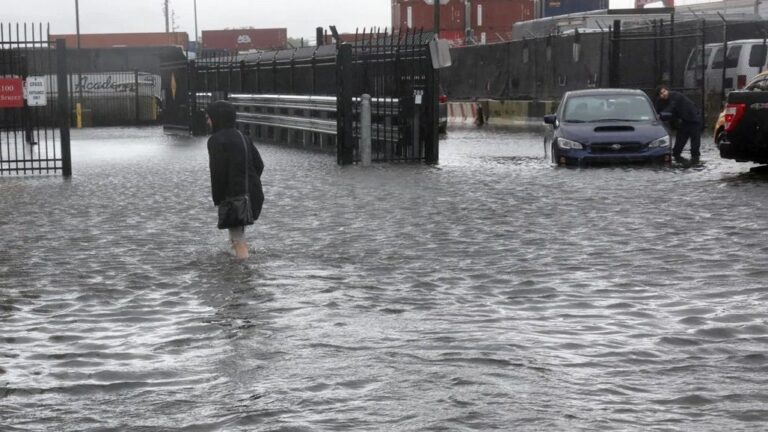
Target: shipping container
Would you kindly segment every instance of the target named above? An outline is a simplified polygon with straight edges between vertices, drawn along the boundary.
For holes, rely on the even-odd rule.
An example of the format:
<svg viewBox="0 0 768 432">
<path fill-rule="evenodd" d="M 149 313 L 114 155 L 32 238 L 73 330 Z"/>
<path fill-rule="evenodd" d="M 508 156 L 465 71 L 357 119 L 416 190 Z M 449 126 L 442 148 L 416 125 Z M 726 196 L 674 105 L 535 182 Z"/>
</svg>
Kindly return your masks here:
<svg viewBox="0 0 768 432">
<path fill-rule="evenodd" d="M 80 34 L 80 48 L 103 48 L 126 47 L 176 46 L 180 47 L 184 50 L 188 49 L 189 39 L 187 32 L 173 32 L 169 33 L 122 33 L 100 34 Z M 68 48 L 73 48 L 78 46 L 78 38 L 76 34 L 63 34 L 61 35 L 50 35 L 48 40 L 53 41 L 60 39 L 65 39 Z"/>
<path fill-rule="evenodd" d="M 476 40 L 485 39 L 482 35 L 486 35 L 488 40 L 495 40 L 499 36 L 509 34 L 514 23 L 535 18 L 535 0 L 441 0 L 440 15 L 440 37 L 444 39 L 462 39 L 466 34 L 466 28 L 470 29 Z M 431 31 L 434 27 L 434 3 L 430 0 L 392 0 L 392 27 L 397 31 L 404 31 L 410 29 Z"/>
<path fill-rule="evenodd" d="M 202 32 L 202 46 L 204 50 L 225 50 L 233 53 L 254 50 L 277 50 L 287 48 L 287 28 L 268 28 L 266 29 L 245 29 L 223 30 L 206 30 Z"/>
<path fill-rule="evenodd" d="M 543 17 L 549 17 L 598 10 L 604 10 L 609 8 L 609 0 L 543 0 Z"/>
</svg>

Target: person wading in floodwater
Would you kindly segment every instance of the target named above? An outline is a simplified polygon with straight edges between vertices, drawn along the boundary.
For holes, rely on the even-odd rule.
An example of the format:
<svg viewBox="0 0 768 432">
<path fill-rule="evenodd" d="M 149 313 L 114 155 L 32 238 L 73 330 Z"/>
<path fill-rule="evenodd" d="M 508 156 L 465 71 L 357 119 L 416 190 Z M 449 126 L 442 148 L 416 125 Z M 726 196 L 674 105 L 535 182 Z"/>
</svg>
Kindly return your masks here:
<svg viewBox="0 0 768 432">
<path fill-rule="evenodd" d="M 207 112 L 208 120 L 212 133 L 207 144 L 208 149 L 213 203 L 218 207 L 228 198 L 245 196 L 247 191 L 252 211 L 253 221 L 257 220 L 261 212 L 264 199 L 261 180 L 264 164 L 258 151 L 250 139 L 235 128 L 236 116 L 236 109 L 231 103 L 224 101 L 217 101 L 208 106 Z M 245 236 L 245 225 L 233 227 L 227 227 L 234 252 L 238 259 L 247 259 L 249 254 L 247 242 Z M 220 217 L 219 228 L 224 229 L 221 225 Z"/>
<path fill-rule="evenodd" d="M 669 90 L 669 87 L 665 85 L 659 85 L 657 89 L 656 111 L 659 113 L 666 112 L 671 114 L 675 119 L 679 120 L 677 134 L 675 138 L 675 144 L 673 148 L 673 156 L 676 162 L 683 162 L 682 152 L 689 139 L 691 143 L 690 148 L 692 162 L 698 163 L 700 156 L 700 148 L 702 125 L 701 113 L 695 103 L 681 93 Z"/>
</svg>

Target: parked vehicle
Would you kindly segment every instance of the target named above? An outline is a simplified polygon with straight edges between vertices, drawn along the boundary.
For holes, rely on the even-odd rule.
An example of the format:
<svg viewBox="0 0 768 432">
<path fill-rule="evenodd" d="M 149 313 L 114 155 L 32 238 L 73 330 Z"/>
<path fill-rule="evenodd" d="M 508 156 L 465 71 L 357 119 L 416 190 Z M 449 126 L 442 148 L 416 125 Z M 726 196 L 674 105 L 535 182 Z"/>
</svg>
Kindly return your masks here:
<svg viewBox="0 0 768 432">
<path fill-rule="evenodd" d="M 653 106 L 652 102 L 643 91 L 631 89 L 592 89 L 566 92 L 555 114 L 544 116 L 544 122 L 552 126 L 545 138 L 545 145 L 550 148 L 553 162 L 559 165 L 575 165 L 614 162 L 660 162 L 667 163 L 671 161 L 671 148 L 669 135 Z"/>
<path fill-rule="evenodd" d="M 746 89 L 729 93 L 725 110 L 722 114 L 724 135 L 718 145 L 721 157 L 735 160 L 739 162 L 752 162 L 762 164 L 768 164 L 768 135 L 764 132 L 768 127 L 768 73 L 764 73 L 755 78 Z"/>
<path fill-rule="evenodd" d="M 694 48 L 689 55 L 686 65 L 684 76 L 684 87 L 689 88 L 701 88 L 703 78 L 705 91 L 709 93 L 721 91 L 723 80 L 723 67 L 725 63 L 725 88 L 726 92 L 736 89 L 745 88 L 748 78 L 768 69 L 766 50 L 766 42 L 761 39 L 746 39 L 728 42 L 728 49 L 724 62 L 723 55 L 723 43 L 712 43 L 704 46 L 703 56 L 705 68 L 702 68 L 702 47 Z"/>
<path fill-rule="evenodd" d="M 716 121 L 713 129 L 714 133 L 714 140 L 717 147 L 719 148 L 721 143 L 727 140 L 725 131 L 726 117 L 726 109 L 723 109 L 720 113 Z M 745 87 L 745 90 L 754 90 L 758 87 L 765 87 L 765 81 L 768 80 L 768 71 L 766 71 L 757 75 L 750 80 Z"/>
</svg>

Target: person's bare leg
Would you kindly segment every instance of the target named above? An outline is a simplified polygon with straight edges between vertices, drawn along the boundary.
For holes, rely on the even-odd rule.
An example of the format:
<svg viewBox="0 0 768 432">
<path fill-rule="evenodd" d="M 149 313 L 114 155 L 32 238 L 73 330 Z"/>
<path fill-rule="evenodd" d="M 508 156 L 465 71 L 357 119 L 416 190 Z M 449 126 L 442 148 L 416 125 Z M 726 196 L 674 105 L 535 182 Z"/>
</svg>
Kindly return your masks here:
<svg viewBox="0 0 768 432">
<path fill-rule="evenodd" d="M 247 241 L 243 240 L 239 241 L 233 242 L 233 246 L 235 253 L 236 259 L 244 260 L 249 258 L 249 253 Z"/>
<path fill-rule="evenodd" d="M 244 231 L 244 227 L 240 227 L 236 228 L 231 228 L 229 231 L 231 243 L 234 252 L 237 259 L 243 260 L 249 258 L 248 245 L 245 236 Z"/>
</svg>

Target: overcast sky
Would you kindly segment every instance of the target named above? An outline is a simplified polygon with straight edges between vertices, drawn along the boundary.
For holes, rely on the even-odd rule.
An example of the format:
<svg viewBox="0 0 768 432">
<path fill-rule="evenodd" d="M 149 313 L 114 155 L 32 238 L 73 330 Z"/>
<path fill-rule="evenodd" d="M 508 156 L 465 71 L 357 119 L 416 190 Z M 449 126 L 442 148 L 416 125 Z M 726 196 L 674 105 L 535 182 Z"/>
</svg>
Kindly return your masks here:
<svg viewBox="0 0 768 432">
<path fill-rule="evenodd" d="M 290 37 L 314 38 L 316 27 L 334 25 L 342 32 L 354 31 L 356 26 L 391 26 L 390 0 L 197 0 L 198 30 L 246 27 L 250 26 L 258 28 L 286 27 Z M 163 10 L 163 0 L 79 0 L 80 18 L 80 29 L 82 33 L 161 32 L 165 30 Z M 0 22 L 11 23 L 21 22 L 50 23 L 52 33 L 75 33 L 76 25 L 75 0 L 0 0 Z M 194 0 L 170 0 L 171 8 L 176 16 L 176 27 L 181 31 L 186 31 L 194 40 Z"/>
<path fill-rule="evenodd" d="M 273 27 L 286 27 L 290 37 L 314 39 L 315 27 L 336 25 L 340 32 L 354 32 L 356 27 L 391 27 L 391 0 L 197 0 L 198 30 L 246 27 L 266 28 Z M 79 0 L 81 33 L 158 32 L 164 31 L 163 0 Z M 75 0 L 0 0 L 0 23 L 50 23 L 52 33 L 75 33 Z M 171 0 L 171 7 L 176 16 L 175 21 L 178 30 L 189 32 L 190 39 L 194 39 L 194 0 Z M 633 7 L 635 0 L 610 0 L 610 7 L 615 8 Z M 677 0 L 681 2 L 703 1 L 699 0 Z"/>
</svg>

